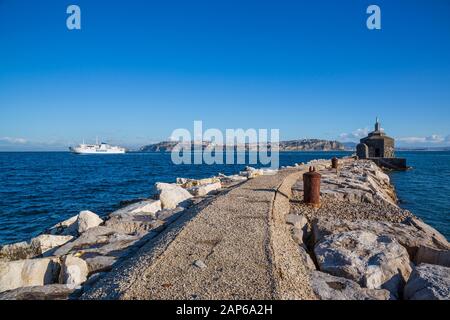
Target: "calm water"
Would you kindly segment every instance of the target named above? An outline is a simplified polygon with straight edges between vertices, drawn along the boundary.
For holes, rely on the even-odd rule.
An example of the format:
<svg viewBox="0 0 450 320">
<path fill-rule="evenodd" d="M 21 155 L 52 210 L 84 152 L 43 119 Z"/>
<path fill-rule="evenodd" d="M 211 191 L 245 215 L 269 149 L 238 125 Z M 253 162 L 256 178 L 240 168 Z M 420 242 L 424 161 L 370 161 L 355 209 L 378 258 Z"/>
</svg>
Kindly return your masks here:
<svg viewBox="0 0 450 320">
<path fill-rule="evenodd" d="M 0 153 L 0 244 L 27 240 L 60 221 L 77 214 L 80 210 L 91 210 L 100 215 L 105 215 L 119 207 L 120 201 L 151 196 L 153 184 L 158 181 L 174 182 L 177 177 L 187 177 L 198 178 L 209 177 L 218 173 L 233 174 L 243 169 L 246 165 L 173 165 L 170 159 L 170 154 L 156 153 L 97 156 L 79 156 L 64 152 L 59 153 Z M 449 238 L 450 232 L 449 209 L 450 152 L 429 152 L 423 153 L 405 152 L 398 155 L 408 157 L 408 163 L 416 168 L 412 171 L 392 173 L 392 177 L 403 206 L 409 209 L 442 232 Z M 294 152 L 280 154 L 280 165 L 291 165 L 297 162 L 305 162 L 313 159 L 347 155 L 347 152 Z"/>
<path fill-rule="evenodd" d="M 397 152 L 397 156 L 407 158 L 409 166 L 414 168 L 405 172 L 394 172 L 390 174 L 392 183 L 395 185 L 400 202 L 400 206 L 409 210 L 437 229 L 450 240 L 450 151 L 443 152 Z"/>
</svg>

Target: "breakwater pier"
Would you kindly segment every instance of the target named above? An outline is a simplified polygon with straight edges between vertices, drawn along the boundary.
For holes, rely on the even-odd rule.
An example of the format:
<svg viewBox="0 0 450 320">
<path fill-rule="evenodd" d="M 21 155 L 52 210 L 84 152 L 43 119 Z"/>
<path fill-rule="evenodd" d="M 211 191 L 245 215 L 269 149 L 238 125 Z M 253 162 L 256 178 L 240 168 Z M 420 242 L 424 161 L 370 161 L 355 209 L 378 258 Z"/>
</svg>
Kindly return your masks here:
<svg viewBox="0 0 450 320">
<path fill-rule="evenodd" d="M 140 200 L 129 204 L 102 219 L 92 212 L 86 211 L 56 225 L 30 241 L 4 246 L 0 249 L 0 299 L 265 299 L 449 299 L 449 244 L 444 236 L 406 210 L 398 207 L 395 191 L 388 176 L 371 160 L 339 159 L 338 168 L 332 168 L 331 160 L 313 160 L 308 163 L 272 170 L 249 168 L 235 175 L 219 175 L 211 178 L 195 180 L 180 177 L 175 183 L 157 183 L 154 187 L 155 198 Z M 304 176 L 311 166 L 320 176 L 320 206 L 312 206 L 304 202 Z"/>
</svg>

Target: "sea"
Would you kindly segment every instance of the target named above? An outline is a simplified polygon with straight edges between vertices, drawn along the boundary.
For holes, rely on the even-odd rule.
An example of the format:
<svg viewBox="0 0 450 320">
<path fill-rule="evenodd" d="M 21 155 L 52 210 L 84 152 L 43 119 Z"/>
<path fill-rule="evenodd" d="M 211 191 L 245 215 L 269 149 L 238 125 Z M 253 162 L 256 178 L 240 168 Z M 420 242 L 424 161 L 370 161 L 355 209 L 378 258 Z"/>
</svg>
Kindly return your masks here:
<svg viewBox="0 0 450 320">
<path fill-rule="evenodd" d="M 152 196 L 154 182 L 175 182 L 177 177 L 200 178 L 211 177 L 219 173 L 234 174 L 245 168 L 246 164 L 227 165 L 223 164 L 207 165 L 175 165 L 171 160 L 170 153 L 129 153 L 121 155 L 77 155 L 66 152 L 0 152 L 0 245 L 22 241 L 27 241 L 53 225 L 77 214 L 83 210 L 90 210 L 103 217 L 117 209 L 126 201 Z M 437 229 L 449 239 L 450 235 L 450 152 L 408 152 L 397 152 L 397 156 L 407 158 L 408 165 L 412 166 L 412 170 L 389 173 L 400 200 L 400 206 L 409 210 Z M 330 159 L 335 156 L 343 157 L 351 152 L 280 152 L 280 166 L 284 166 L 316 159 Z M 252 167 L 263 167 L 259 164 Z"/>
</svg>

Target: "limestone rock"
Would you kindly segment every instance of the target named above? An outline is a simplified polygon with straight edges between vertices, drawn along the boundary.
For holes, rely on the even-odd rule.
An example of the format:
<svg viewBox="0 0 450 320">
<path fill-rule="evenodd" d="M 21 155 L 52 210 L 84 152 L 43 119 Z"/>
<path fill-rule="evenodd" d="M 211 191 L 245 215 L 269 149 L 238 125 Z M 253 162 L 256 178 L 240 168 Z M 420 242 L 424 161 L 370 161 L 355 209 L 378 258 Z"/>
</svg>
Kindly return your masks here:
<svg viewBox="0 0 450 320">
<path fill-rule="evenodd" d="M 73 293 L 77 289 L 70 286 L 61 284 L 49 284 L 51 285 L 22 287 L 1 293 L 0 294 L 0 300 L 68 300 Z"/>
<path fill-rule="evenodd" d="M 435 229 L 429 225 L 425 223 L 419 219 L 414 217 L 408 217 L 404 223 L 408 225 L 414 226 L 417 229 L 428 235 L 428 237 L 433 240 L 432 241 L 436 243 L 436 246 L 432 246 L 440 249 L 450 249 L 450 245 L 445 236 L 444 236 Z"/>
<path fill-rule="evenodd" d="M 214 184 L 219 182 L 220 184 L 220 179 L 217 177 L 211 177 L 213 178 L 196 179 L 178 178 L 176 179 L 176 183 L 184 188 L 191 188 L 205 185 Z"/>
<path fill-rule="evenodd" d="M 26 259 L 33 258 L 41 254 L 40 248 L 32 245 L 26 242 L 21 242 L 17 243 L 0 246 L 0 261 L 3 260 L 9 261 Z"/>
<path fill-rule="evenodd" d="M 285 220 L 286 218 L 286 223 L 287 223 L 294 226 L 294 228 L 296 228 L 302 230 L 307 226 L 308 222 L 307 218 L 302 215 L 292 214 L 287 214 Z"/>
<path fill-rule="evenodd" d="M 408 300 L 450 300 L 450 268 L 436 265 L 422 264 L 416 267 L 415 267 L 404 289 L 404 297 Z"/>
<path fill-rule="evenodd" d="M 73 250 L 72 252 L 78 255 L 85 260 L 88 258 L 99 255 L 117 257 L 115 258 L 120 258 L 128 255 L 136 249 L 135 245 L 141 237 L 117 233 L 114 233 L 108 237 L 108 241 L 101 245 L 96 245 L 80 250 Z M 152 231 L 144 237 L 150 236 L 150 234 L 154 231 Z"/>
<path fill-rule="evenodd" d="M 0 260 L 13 261 L 18 260 L 22 260 L 34 258 L 46 253 L 50 250 L 59 246 L 73 239 L 73 236 L 66 236 L 43 234 L 39 236 L 34 238 L 29 242 L 21 242 L 13 244 L 5 245 L 0 248 Z"/>
<path fill-rule="evenodd" d="M 242 182 L 247 180 L 247 178 L 246 176 L 236 175 L 224 176 L 226 175 L 220 177 L 221 184 L 222 183 L 227 183 Z"/>
<path fill-rule="evenodd" d="M 155 219 L 150 216 L 146 215 L 137 215 L 129 217 L 125 217 L 117 216 L 119 217 L 114 217 L 106 221 L 105 226 L 112 229 L 117 232 L 122 233 L 140 235 L 146 234 L 150 230 L 157 228 L 163 224 L 163 222 L 159 220 Z"/>
<path fill-rule="evenodd" d="M 37 249 L 43 254 L 54 248 L 58 247 L 72 240 L 74 237 L 69 235 L 65 236 L 63 235 L 53 235 L 43 234 L 37 237 L 36 237 L 31 240 L 31 246 L 35 248 L 39 248 Z"/>
<path fill-rule="evenodd" d="M 89 229 L 85 232 L 79 237 L 73 241 L 67 243 L 62 246 L 56 250 L 53 254 L 56 256 L 62 256 L 67 254 L 71 251 L 76 251 L 95 246 L 96 247 L 108 243 L 111 236 L 117 232 L 109 227 L 99 226 Z"/>
<path fill-rule="evenodd" d="M 444 250 L 450 249 L 450 245 L 447 240 L 436 235 L 436 231 L 431 227 L 419 229 L 414 226 L 401 223 L 395 223 L 367 220 L 352 221 L 340 219 L 321 218 L 313 221 L 312 224 L 313 235 L 315 243 L 319 242 L 323 238 L 328 235 L 349 231 L 353 231 L 364 230 L 369 231 L 378 235 L 386 235 L 395 238 L 400 244 L 406 248 L 413 262 L 419 247 L 424 245 L 432 248 Z"/>
<path fill-rule="evenodd" d="M 163 209 L 174 209 L 181 203 L 187 200 L 192 198 L 192 195 L 186 190 L 179 186 L 175 184 L 161 183 L 156 183 L 155 186 L 158 195 Z"/>
<path fill-rule="evenodd" d="M 258 169 L 251 167 L 247 166 L 244 170 L 244 171 L 239 172 L 239 175 L 248 179 L 251 179 L 259 176 L 264 175 L 264 171 L 262 169 Z"/>
<path fill-rule="evenodd" d="M 91 274 L 101 272 L 110 271 L 112 268 L 113 264 L 117 261 L 117 257 L 107 256 L 98 255 L 93 257 L 88 258 L 84 258 L 88 266 L 89 274 Z"/>
<path fill-rule="evenodd" d="M 259 169 L 257 169 L 252 168 L 253 170 L 240 171 L 239 175 L 248 179 L 256 178 L 257 177 L 263 175 L 263 171 Z"/>
<path fill-rule="evenodd" d="M 164 221 L 167 223 L 170 223 L 177 219 L 184 211 L 184 208 L 180 207 L 178 207 L 174 209 L 165 209 L 160 211 L 156 214 L 156 218 L 159 220 Z"/>
<path fill-rule="evenodd" d="M 322 300 L 388 300 L 390 296 L 389 291 L 382 289 L 371 289 L 363 288 L 357 283 L 351 280 L 340 277 L 336 277 L 319 271 L 313 271 L 311 275 L 311 283 L 314 293 Z"/>
<path fill-rule="evenodd" d="M 77 229 L 78 225 L 77 226 L 78 215 L 76 215 L 55 225 L 48 230 L 43 233 L 55 235 L 71 235 L 76 236 L 78 232 L 77 233 Z"/>
<path fill-rule="evenodd" d="M 278 173 L 278 170 L 277 169 L 263 168 L 265 169 L 260 169 L 262 170 L 262 174 L 265 175 L 273 175 Z"/>
<path fill-rule="evenodd" d="M 310 256 L 304 247 L 305 246 L 299 245 L 299 248 L 300 258 L 302 262 L 302 264 L 306 266 L 309 271 L 313 271 L 316 270 L 316 267 Z"/>
<path fill-rule="evenodd" d="M 33 259 L 21 260 L 6 262 L 0 262 L 0 292 L 1 292 L 27 286 L 38 286 L 55 283 L 60 269 L 57 259 L 45 258 Z"/>
<path fill-rule="evenodd" d="M 85 282 L 87 278 L 89 272 L 87 263 L 84 260 L 72 255 L 67 255 L 63 260 L 59 281 L 63 284 L 66 284 L 73 287 L 77 286 Z"/>
<path fill-rule="evenodd" d="M 140 238 L 140 236 L 133 236 L 120 233 L 110 228 L 103 226 L 98 226 L 88 230 L 75 240 L 64 245 L 57 249 L 54 253 L 54 255 L 59 256 L 66 255 L 70 253 L 74 254 L 78 252 L 93 252 L 104 255 L 108 255 L 112 252 L 120 251 L 130 246 Z"/>
<path fill-rule="evenodd" d="M 322 172 L 321 196 L 325 199 L 330 199 L 342 201 L 346 201 L 352 203 L 362 203 L 389 204 L 395 206 L 397 200 L 394 189 L 390 183 L 389 177 L 372 161 L 362 160 L 351 162 L 343 162 L 340 170 L 337 174 L 335 170 L 326 170 Z"/>
<path fill-rule="evenodd" d="M 77 230 L 79 234 L 81 234 L 91 228 L 99 226 L 103 221 L 99 216 L 94 213 L 90 211 L 86 210 L 87 211 L 81 211 L 78 216 L 77 223 Z"/>
<path fill-rule="evenodd" d="M 292 230 L 292 237 L 295 242 L 300 245 L 304 244 L 303 243 L 303 241 L 304 233 L 302 229 L 294 228 Z"/>
<path fill-rule="evenodd" d="M 339 277 L 343 277 L 354 281 L 364 287 L 371 289 L 387 289 L 395 296 L 397 296 L 405 281 L 409 276 L 411 269 L 408 253 L 394 238 L 383 235 L 377 235 L 371 232 L 365 231 L 351 231 L 327 236 L 315 246 L 314 252 L 321 271 L 326 272 Z"/>
<path fill-rule="evenodd" d="M 214 183 L 201 185 L 194 187 L 190 188 L 189 191 L 192 195 L 197 196 L 204 196 L 213 191 L 220 189 L 222 186 L 220 181 Z"/>
<path fill-rule="evenodd" d="M 450 267 L 450 250 L 442 250 L 431 248 L 427 246 L 420 246 L 415 257 L 414 262 L 418 265 L 422 263 L 425 263 L 439 265 L 447 267 Z"/>
<path fill-rule="evenodd" d="M 147 200 L 145 201 L 137 204 L 140 205 L 129 212 L 132 214 L 139 213 L 141 214 L 144 213 L 149 214 L 153 214 L 161 210 L 161 201 L 157 200 Z"/>
<path fill-rule="evenodd" d="M 161 210 L 161 200 L 144 200 L 134 203 L 130 204 L 125 207 L 118 210 L 114 212 L 109 216 L 114 217 L 124 217 L 138 215 L 145 215 L 154 216 L 155 213 Z"/>
</svg>

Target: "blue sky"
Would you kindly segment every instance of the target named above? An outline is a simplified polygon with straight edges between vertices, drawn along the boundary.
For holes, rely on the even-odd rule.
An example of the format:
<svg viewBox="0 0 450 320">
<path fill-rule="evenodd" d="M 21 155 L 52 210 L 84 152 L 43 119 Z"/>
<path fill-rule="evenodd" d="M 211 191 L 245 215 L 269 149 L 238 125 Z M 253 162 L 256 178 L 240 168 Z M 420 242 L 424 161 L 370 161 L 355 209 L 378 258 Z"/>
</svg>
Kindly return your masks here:
<svg viewBox="0 0 450 320">
<path fill-rule="evenodd" d="M 372 128 L 375 116 L 379 116 L 388 134 L 398 139 L 398 145 L 450 145 L 450 0 L 333 1 L 237 0 L 179 1 L 128 1 L 46 0 L 38 1 L 0 0 L 0 150 L 61 150 L 84 139 L 94 141 L 96 136 L 113 143 L 135 146 L 166 139 L 176 127 L 192 129 L 194 120 L 202 120 L 205 128 L 278 128 L 282 139 L 311 138 L 337 139 L 344 141 L 356 140 Z M 75 3 L 81 7 L 81 30 L 69 31 L 66 27 L 66 7 Z M 366 9 L 372 3 L 381 7 L 382 29 L 370 31 L 366 27 Z"/>
</svg>

